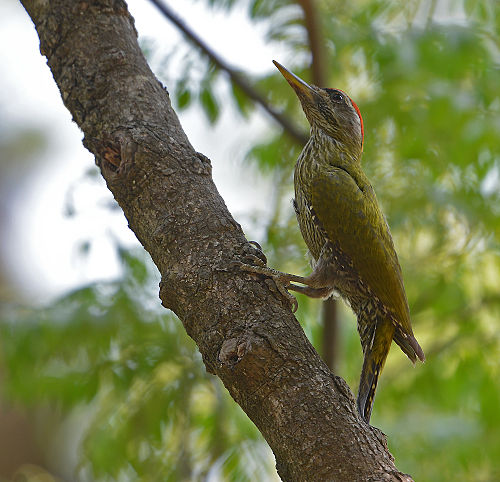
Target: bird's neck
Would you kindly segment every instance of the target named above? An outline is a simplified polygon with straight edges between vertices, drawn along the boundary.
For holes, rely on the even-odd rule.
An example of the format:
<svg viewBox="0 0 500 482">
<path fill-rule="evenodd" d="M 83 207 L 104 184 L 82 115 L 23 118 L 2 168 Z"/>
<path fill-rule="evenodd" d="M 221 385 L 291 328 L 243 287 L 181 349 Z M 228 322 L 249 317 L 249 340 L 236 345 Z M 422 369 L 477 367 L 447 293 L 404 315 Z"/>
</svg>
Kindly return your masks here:
<svg viewBox="0 0 500 482">
<path fill-rule="evenodd" d="M 299 157 L 295 168 L 294 179 L 294 185 L 307 187 L 311 181 L 315 178 L 315 173 L 319 173 L 323 171 L 328 171 L 335 167 L 343 169 L 351 175 L 355 180 L 368 185 L 369 183 L 361 168 L 360 158 L 361 156 L 361 150 L 354 152 L 345 144 L 335 139 L 321 130 L 322 129 L 312 128 L 310 137 Z"/>
<path fill-rule="evenodd" d="M 335 137 L 330 135 L 320 128 L 313 126 L 310 133 L 310 138 L 305 147 L 303 152 L 308 150 L 308 156 L 312 162 L 317 163 L 321 166 L 336 166 L 347 170 L 360 168 L 361 148 L 346 142 L 338 136 Z"/>
</svg>

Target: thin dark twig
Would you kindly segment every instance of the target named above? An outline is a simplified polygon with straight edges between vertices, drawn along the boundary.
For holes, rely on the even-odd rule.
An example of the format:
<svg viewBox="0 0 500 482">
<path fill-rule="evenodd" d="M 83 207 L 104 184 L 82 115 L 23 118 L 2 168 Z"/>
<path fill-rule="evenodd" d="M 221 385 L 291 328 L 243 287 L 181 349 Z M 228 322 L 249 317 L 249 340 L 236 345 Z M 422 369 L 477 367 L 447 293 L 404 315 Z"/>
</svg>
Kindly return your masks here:
<svg viewBox="0 0 500 482">
<path fill-rule="evenodd" d="M 255 90 L 247 80 L 216 53 L 192 30 L 178 17 L 176 13 L 161 0 L 150 0 L 160 11 L 165 17 L 169 20 L 197 47 L 221 70 L 227 73 L 233 83 L 237 86 L 251 99 L 262 107 L 275 121 L 279 123 L 288 134 L 297 142 L 303 146 L 308 140 L 308 135 L 292 123 L 288 118 L 271 106 L 261 94 Z"/>
</svg>

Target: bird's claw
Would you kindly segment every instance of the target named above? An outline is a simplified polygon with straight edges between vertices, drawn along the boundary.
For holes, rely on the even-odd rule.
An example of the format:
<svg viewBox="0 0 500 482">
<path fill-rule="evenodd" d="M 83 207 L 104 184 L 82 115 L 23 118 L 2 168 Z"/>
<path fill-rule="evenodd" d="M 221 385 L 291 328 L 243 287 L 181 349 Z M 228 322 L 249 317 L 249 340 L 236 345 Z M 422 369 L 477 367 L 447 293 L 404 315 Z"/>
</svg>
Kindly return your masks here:
<svg viewBox="0 0 500 482">
<path fill-rule="evenodd" d="M 260 257 L 253 254 L 246 254 L 244 257 L 244 264 L 246 264 L 250 266 L 254 266 L 258 267 L 267 268 L 266 263 Z"/>
<path fill-rule="evenodd" d="M 298 303 L 295 297 L 287 291 L 287 287 L 290 283 L 286 274 L 266 266 L 267 265 L 262 265 L 262 261 L 261 259 L 251 255 L 247 255 L 247 257 L 251 257 L 254 262 L 256 262 L 257 266 L 244 263 L 237 261 L 233 262 L 233 266 L 237 267 L 242 270 L 254 274 L 262 275 L 267 278 L 266 283 L 272 289 L 267 280 L 272 280 L 274 286 L 287 301 L 293 313 L 297 311 L 298 307 Z M 260 261 L 256 261 L 257 258 Z"/>
<path fill-rule="evenodd" d="M 248 244 L 252 245 L 252 254 L 260 259 L 264 264 L 265 265 L 267 265 L 267 258 L 265 255 L 261 246 L 258 242 L 254 241 L 248 241 Z"/>
<path fill-rule="evenodd" d="M 287 301 L 290 306 L 292 313 L 296 312 L 298 308 L 298 302 L 294 295 L 291 294 L 283 284 L 279 280 L 272 278 L 268 278 L 269 282 L 271 279 L 272 281 L 277 288 L 278 290 Z"/>
<path fill-rule="evenodd" d="M 248 243 L 253 245 L 255 247 L 261 252 L 263 253 L 262 247 L 261 246 L 257 241 L 251 240 L 249 241 L 248 242 Z"/>
</svg>

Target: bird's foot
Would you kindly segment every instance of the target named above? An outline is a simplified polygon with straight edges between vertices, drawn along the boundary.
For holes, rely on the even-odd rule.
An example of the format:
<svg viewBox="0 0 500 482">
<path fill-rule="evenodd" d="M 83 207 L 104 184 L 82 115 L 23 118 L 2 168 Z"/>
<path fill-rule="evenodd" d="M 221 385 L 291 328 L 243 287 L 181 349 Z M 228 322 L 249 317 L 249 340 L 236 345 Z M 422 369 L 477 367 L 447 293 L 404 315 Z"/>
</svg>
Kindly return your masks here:
<svg viewBox="0 0 500 482">
<path fill-rule="evenodd" d="M 281 295 L 286 299 L 294 313 L 295 313 L 298 307 L 298 303 L 295 297 L 288 292 L 287 288 L 290 284 L 290 279 L 289 275 L 266 266 L 258 266 L 242 263 L 238 266 L 244 271 L 255 274 L 262 275 L 273 281 L 275 286 Z"/>
<path fill-rule="evenodd" d="M 289 293 L 287 289 L 294 276 L 271 268 L 266 265 L 267 259 L 263 253 L 261 247 L 254 240 L 249 242 L 256 247 L 258 252 L 254 254 L 252 253 L 247 253 L 244 258 L 244 262 L 235 261 L 234 265 L 249 273 L 260 275 L 272 280 L 274 286 L 268 283 L 268 286 L 272 289 L 275 287 L 282 296 L 286 299 L 294 313 L 295 313 L 298 307 L 298 303 L 295 297 Z"/>
<path fill-rule="evenodd" d="M 263 266 L 267 266 L 267 258 L 264 253 L 262 248 L 258 242 L 252 240 L 247 242 L 252 245 L 255 249 L 252 253 L 263 262 Z"/>
<path fill-rule="evenodd" d="M 316 298 L 325 300 L 329 298 L 332 294 L 334 292 L 334 288 L 330 286 L 318 288 L 313 287 L 309 286 L 298 286 L 294 284 L 290 283 L 287 287 L 287 289 L 291 289 L 297 292 L 305 295 L 312 298 Z"/>
</svg>

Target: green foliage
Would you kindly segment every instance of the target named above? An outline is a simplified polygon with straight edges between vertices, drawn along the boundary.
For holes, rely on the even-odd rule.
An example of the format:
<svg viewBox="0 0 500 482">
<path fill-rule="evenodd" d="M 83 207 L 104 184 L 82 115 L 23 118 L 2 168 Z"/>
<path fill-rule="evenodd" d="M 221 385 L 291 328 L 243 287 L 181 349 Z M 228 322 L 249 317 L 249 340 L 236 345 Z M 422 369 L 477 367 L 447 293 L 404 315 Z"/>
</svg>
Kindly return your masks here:
<svg viewBox="0 0 500 482">
<path fill-rule="evenodd" d="M 241 115 L 248 118 L 248 114 L 252 111 L 253 104 L 243 91 L 237 85 L 233 83 L 232 86 L 232 93 L 234 100 L 234 102 Z"/>
<path fill-rule="evenodd" d="M 44 310 L 11 312 L 11 321 L 5 313 L 0 335 L 3 345 L 3 354 L 9 368 L 5 386 L 9 400 L 29 406 L 41 403 L 57 403 L 61 408 L 68 409 L 84 403 L 94 407 L 87 415 L 91 421 L 83 443 L 85 458 L 81 469 L 88 466 L 95 480 L 116 480 L 125 473 L 130 480 L 191 480 L 196 473 L 200 478 L 212 471 L 223 477 L 231 475 L 231 480 L 260 480 L 273 469 L 272 459 L 257 430 L 233 401 L 217 379 L 206 374 L 199 352 L 176 318 L 158 307 L 156 289 L 158 279 L 151 262 L 142 251 L 135 253 L 119 249 L 124 271 L 122 281 L 92 285 L 70 293 Z M 250 457 L 263 458 L 259 466 L 245 460 Z"/>
<path fill-rule="evenodd" d="M 215 98 L 213 91 L 208 87 L 210 86 L 206 86 L 201 90 L 199 98 L 200 103 L 203 108 L 204 112 L 208 119 L 210 123 L 214 123 L 217 119 L 219 115 L 219 110 L 218 103 Z"/>
<path fill-rule="evenodd" d="M 374 406 L 372 422 L 386 433 L 398 467 L 418 480 L 499 480 L 500 434 L 500 338 L 498 334 L 500 267 L 500 158 L 497 150 L 500 133 L 499 62 L 500 5 L 493 0 L 463 1 L 463 12 L 446 2 L 438 13 L 435 2 L 388 2 L 384 0 L 362 0 L 350 2 L 318 2 L 331 85 L 347 91 L 357 101 L 365 120 L 365 149 L 363 163 L 387 215 L 404 272 L 415 332 L 427 356 L 427 363 L 413 368 L 395 346 L 391 351 Z M 156 280 L 149 262 L 134 253 L 120 252 L 125 269 L 122 281 L 81 288 L 42 311 L 22 313 L 17 309 L 2 325 L 3 354 L 8 368 L 5 387 L 10 398 L 31 405 L 45 399 L 69 407 L 91 401 L 96 412 L 84 442 L 85 458 L 97 480 L 114 480 L 122 473 L 132 480 L 202 480 L 210 471 L 222 480 L 267 480 L 272 461 L 258 433 L 216 380 L 206 375 L 196 348 L 173 316 L 157 309 Z M 250 150 L 246 160 L 272 179 L 276 189 L 268 214 L 259 214 L 257 228 L 270 265 L 295 273 L 309 272 L 291 202 L 293 165 L 300 149 L 276 127 L 271 127 L 265 138 Z M 216 122 L 228 104 L 247 117 L 253 105 L 235 85 L 230 87 L 234 102 L 219 103 L 216 84 L 221 81 L 215 69 L 201 54 L 188 51 L 171 87 L 178 108 L 202 108 L 210 124 Z M 289 67 L 308 81 L 309 49 L 298 3 L 283 0 L 247 1 L 250 18 L 266 27 L 267 41 L 284 44 L 296 60 Z M 352 313 L 342 309 L 340 373 L 356 390 L 361 362 L 361 351 Z M 307 128 L 296 97 L 278 72 L 255 79 L 255 86 L 273 104 Z M 316 347 L 322 345 L 318 302 L 300 296 L 298 317 Z M 209 5 L 229 9 L 239 3 L 234 0 L 208 0 Z"/>
</svg>

